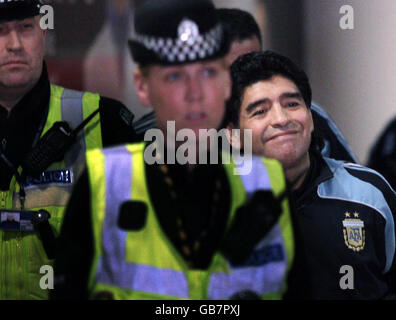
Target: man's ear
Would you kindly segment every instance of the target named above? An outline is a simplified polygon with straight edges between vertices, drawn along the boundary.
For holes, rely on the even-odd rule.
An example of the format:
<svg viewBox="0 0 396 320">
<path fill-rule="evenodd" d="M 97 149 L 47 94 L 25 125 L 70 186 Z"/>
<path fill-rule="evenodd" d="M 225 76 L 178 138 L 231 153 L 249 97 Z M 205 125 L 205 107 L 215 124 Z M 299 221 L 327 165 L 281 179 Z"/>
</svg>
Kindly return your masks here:
<svg viewBox="0 0 396 320">
<path fill-rule="evenodd" d="M 137 69 L 134 73 L 134 81 L 136 92 L 140 101 L 143 106 L 148 107 L 152 107 L 148 88 L 148 82 L 147 77 L 143 74 L 141 70 Z"/>
<path fill-rule="evenodd" d="M 240 129 L 236 129 L 234 125 L 230 123 L 230 124 L 227 125 L 227 130 L 226 135 L 229 143 L 233 148 L 240 149 L 242 148 L 241 145 Z"/>
<path fill-rule="evenodd" d="M 312 111 L 311 109 L 307 109 L 309 110 L 309 114 L 310 120 L 309 120 L 311 124 L 311 134 L 314 130 L 314 123 L 313 118 Z"/>
</svg>

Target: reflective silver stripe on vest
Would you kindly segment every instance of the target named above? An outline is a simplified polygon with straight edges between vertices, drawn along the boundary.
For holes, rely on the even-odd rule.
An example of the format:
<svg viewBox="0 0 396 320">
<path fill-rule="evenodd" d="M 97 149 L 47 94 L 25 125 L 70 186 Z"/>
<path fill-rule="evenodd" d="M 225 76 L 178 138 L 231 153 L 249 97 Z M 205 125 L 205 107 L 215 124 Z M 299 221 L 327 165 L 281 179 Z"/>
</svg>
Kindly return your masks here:
<svg viewBox="0 0 396 320">
<path fill-rule="evenodd" d="M 64 89 L 61 98 L 61 109 L 62 121 L 66 121 L 70 125 L 71 129 L 75 129 L 83 120 L 83 98 L 84 92 L 77 91 L 68 89 Z M 67 167 L 72 166 L 76 161 L 79 155 L 84 155 L 86 148 L 84 134 L 83 129 L 79 134 L 77 138 L 77 142 L 72 146 L 65 156 L 65 163 Z"/>
<path fill-rule="evenodd" d="M 152 266 L 135 264 L 126 262 L 125 254 L 126 250 L 126 240 L 127 232 L 120 229 L 117 225 L 118 215 L 118 211 L 124 201 L 131 200 L 132 157 L 125 147 L 118 147 L 104 150 L 105 158 L 106 182 L 106 214 L 103 229 L 103 236 L 102 240 L 103 252 L 102 256 L 99 261 L 96 277 L 97 282 L 137 291 L 184 298 L 188 298 L 188 287 L 187 280 L 184 273 L 168 269 L 162 269 Z"/>
<path fill-rule="evenodd" d="M 249 198 L 255 191 L 260 190 L 271 190 L 271 185 L 267 170 L 263 163 L 262 157 L 252 156 L 252 168 L 250 174 L 240 175 L 241 178 Z M 235 165 L 239 169 L 243 167 L 243 163 Z"/>
<path fill-rule="evenodd" d="M 210 299 L 224 299 L 229 298 L 239 292 L 246 290 L 252 291 L 260 295 L 270 293 L 276 293 L 282 290 L 286 273 L 287 263 L 287 257 L 284 245 L 282 233 L 279 224 L 276 224 L 270 232 L 256 247 L 253 252 L 262 252 L 267 255 L 259 266 L 255 266 L 239 267 L 235 268 L 230 265 L 230 273 L 213 273 L 210 279 L 208 294 Z M 241 175 L 243 184 L 249 195 L 251 195 L 258 190 L 271 190 L 271 184 L 267 170 L 261 157 L 253 157 L 252 169 L 249 175 Z M 268 253 L 272 251 L 271 248 L 275 250 L 279 256 L 275 259 L 271 258 Z"/>
<path fill-rule="evenodd" d="M 253 251 L 258 253 L 261 249 L 274 248 L 282 254 L 283 259 L 276 261 L 271 261 L 271 259 L 264 264 L 259 266 L 240 267 L 236 268 L 229 265 L 230 269 L 230 273 L 213 273 L 210 279 L 208 291 L 208 297 L 211 299 L 227 299 L 240 292 L 248 290 L 254 292 L 260 296 L 264 294 L 281 292 L 283 285 L 283 281 L 286 275 L 287 260 L 281 230 L 278 223 L 271 231 Z"/>
</svg>

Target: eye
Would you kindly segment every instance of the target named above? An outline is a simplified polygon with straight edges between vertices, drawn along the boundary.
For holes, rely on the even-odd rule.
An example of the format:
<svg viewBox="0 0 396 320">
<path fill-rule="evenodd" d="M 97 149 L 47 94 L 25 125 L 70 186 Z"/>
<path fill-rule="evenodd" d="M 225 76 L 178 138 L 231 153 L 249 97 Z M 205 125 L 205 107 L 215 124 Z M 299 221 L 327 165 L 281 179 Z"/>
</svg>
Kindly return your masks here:
<svg viewBox="0 0 396 320">
<path fill-rule="evenodd" d="M 289 102 L 285 105 L 287 105 L 287 107 L 295 107 L 299 106 L 299 103 L 297 102 Z"/>
<path fill-rule="evenodd" d="M 214 68 L 205 68 L 203 71 L 203 75 L 206 77 L 212 77 L 216 75 L 217 74 L 217 70 Z"/>
<path fill-rule="evenodd" d="M 259 116 L 264 114 L 268 111 L 264 109 L 259 109 L 261 110 L 256 110 L 252 115 L 252 117 Z"/>
<path fill-rule="evenodd" d="M 168 82 L 174 82 L 180 80 L 182 76 L 180 72 L 173 72 L 171 73 L 170 73 L 165 76 L 165 80 Z"/>
<path fill-rule="evenodd" d="M 17 27 L 19 31 L 20 32 L 29 31 L 33 29 L 34 27 L 33 23 L 29 22 L 24 22 L 20 24 Z"/>
</svg>

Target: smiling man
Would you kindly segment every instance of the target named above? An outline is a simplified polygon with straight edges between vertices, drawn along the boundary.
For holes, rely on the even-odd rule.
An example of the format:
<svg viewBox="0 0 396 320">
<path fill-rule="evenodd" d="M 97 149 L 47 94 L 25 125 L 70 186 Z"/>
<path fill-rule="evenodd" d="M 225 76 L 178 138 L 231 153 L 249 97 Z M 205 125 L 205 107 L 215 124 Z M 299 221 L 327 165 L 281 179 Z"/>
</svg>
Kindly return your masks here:
<svg viewBox="0 0 396 320">
<path fill-rule="evenodd" d="M 266 157 L 278 159 L 282 163 L 289 181 L 293 182 L 292 185 L 296 188 L 300 186 L 302 181 L 305 177 L 310 164 L 308 151 L 310 143 L 310 138 L 313 131 L 313 122 L 311 113 L 306 106 L 303 96 L 294 82 L 280 75 L 275 75 L 267 81 L 258 82 L 250 86 L 244 95 L 240 120 L 240 124 L 241 128 L 251 128 L 253 132 L 253 152 L 257 154 L 265 154 Z M 304 87 L 305 92 L 307 101 L 309 98 L 309 91 Z M 277 108 L 273 107 L 275 102 Z M 289 121 L 292 116 L 293 121 Z"/>
<path fill-rule="evenodd" d="M 232 122 L 228 128 L 252 129 L 253 135 L 253 153 L 276 159 L 282 163 L 291 191 L 291 201 L 296 239 L 296 258 L 294 267 L 290 275 L 288 298 L 305 299 L 381 299 L 393 291 L 395 256 L 395 230 L 393 214 L 396 209 L 396 195 L 384 178 L 374 171 L 361 166 L 323 157 L 320 153 L 319 142 L 315 134 L 313 121 L 310 108 L 312 95 L 309 81 L 305 73 L 286 57 L 268 51 L 264 53 L 251 53 L 238 58 L 231 67 L 233 85 L 227 111 Z M 346 289 L 340 284 L 342 276 L 341 271 L 346 264 L 354 269 L 353 284 Z"/>
</svg>

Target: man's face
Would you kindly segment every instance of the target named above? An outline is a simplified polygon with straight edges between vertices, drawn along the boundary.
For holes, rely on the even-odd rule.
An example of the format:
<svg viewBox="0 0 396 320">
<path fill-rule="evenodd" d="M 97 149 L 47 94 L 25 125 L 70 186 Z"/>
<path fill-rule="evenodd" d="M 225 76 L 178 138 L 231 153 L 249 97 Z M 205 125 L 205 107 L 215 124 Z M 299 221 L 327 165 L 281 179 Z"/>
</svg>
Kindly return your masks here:
<svg viewBox="0 0 396 320">
<path fill-rule="evenodd" d="M 16 20 L 5 22 L 0 22 L 0 89 L 29 89 L 34 86 L 41 74 L 45 49 L 45 31 L 40 28 L 39 23 L 40 17 L 36 16 L 22 20 Z"/>
<path fill-rule="evenodd" d="M 255 36 L 251 37 L 242 41 L 233 41 L 231 45 L 230 50 L 226 57 L 227 64 L 230 66 L 239 56 L 252 52 L 261 50 L 259 39 Z"/>
<path fill-rule="evenodd" d="M 156 65 L 148 67 L 147 73 L 140 77 L 135 78 L 139 96 L 143 104 L 147 106 L 152 106 L 155 110 L 158 127 L 166 132 L 167 121 L 175 121 L 176 131 L 185 128 L 192 129 L 198 138 L 199 129 L 217 129 L 221 124 L 225 110 L 225 102 L 228 98 L 230 94 L 230 78 L 228 70 L 223 59 L 204 62 L 191 63 L 178 66 L 160 66 Z"/>
<path fill-rule="evenodd" d="M 243 95 L 240 112 L 240 129 L 252 129 L 253 143 L 253 153 L 261 155 L 270 158 L 274 158 L 280 161 L 286 170 L 302 162 L 309 161 L 309 157 L 308 152 L 311 141 L 311 134 L 313 130 L 313 122 L 311 112 L 307 107 L 296 85 L 291 80 L 279 75 L 275 75 L 271 79 L 258 82 L 246 88 Z"/>
</svg>

